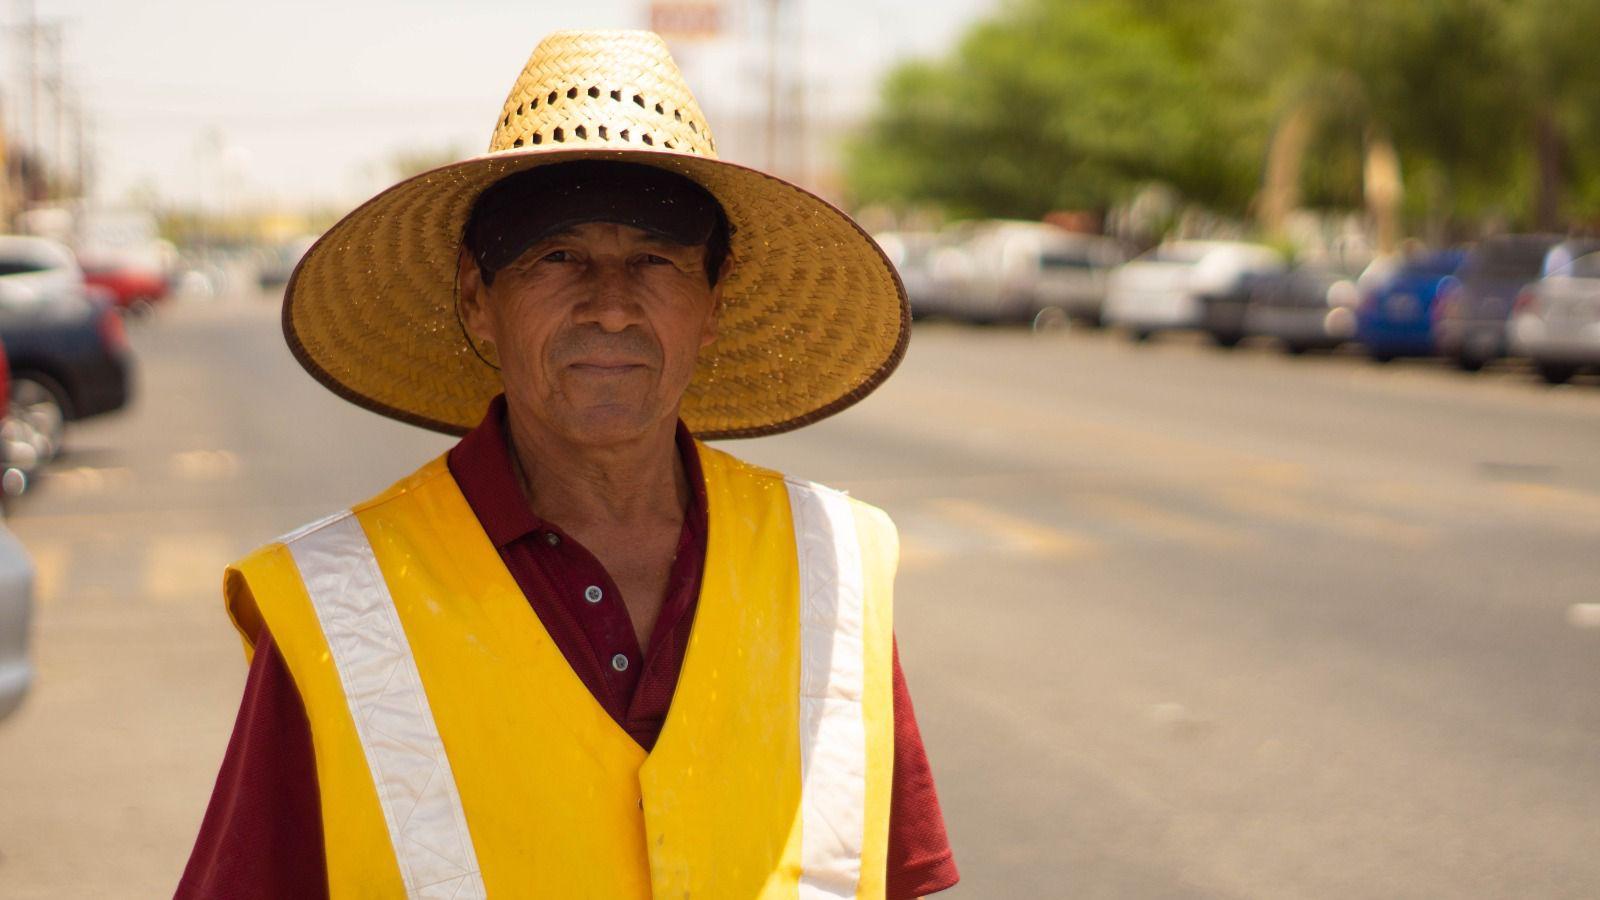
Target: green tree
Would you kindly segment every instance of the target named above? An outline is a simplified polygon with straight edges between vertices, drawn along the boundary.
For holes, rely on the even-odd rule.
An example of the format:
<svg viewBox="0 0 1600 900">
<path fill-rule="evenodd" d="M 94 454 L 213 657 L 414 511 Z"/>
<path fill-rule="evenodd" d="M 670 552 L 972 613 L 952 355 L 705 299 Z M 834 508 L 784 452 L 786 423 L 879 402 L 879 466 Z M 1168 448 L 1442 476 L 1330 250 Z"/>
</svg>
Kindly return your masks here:
<svg viewBox="0 0 1600 900">
<path fill-rule="evenodd" d="M 880 112 L 848 154 L 847 175 L 856 201 L 933 202 L 958 215 L 1035 217 L 1052 209 L 1104 209 L 1146 181 L 1166 181 L 1190 197 L 1221 210 L 1243 212 L 1254 191 L 1264 133 L 1264 109 L 1237 80 L 1217 77 L 1214 55 L 1240 5 L 1232 0 L 1023 0 L 1000 17 L 975 27 L 948 60 L 904 64 L 885 82 Z"/>
</svg>

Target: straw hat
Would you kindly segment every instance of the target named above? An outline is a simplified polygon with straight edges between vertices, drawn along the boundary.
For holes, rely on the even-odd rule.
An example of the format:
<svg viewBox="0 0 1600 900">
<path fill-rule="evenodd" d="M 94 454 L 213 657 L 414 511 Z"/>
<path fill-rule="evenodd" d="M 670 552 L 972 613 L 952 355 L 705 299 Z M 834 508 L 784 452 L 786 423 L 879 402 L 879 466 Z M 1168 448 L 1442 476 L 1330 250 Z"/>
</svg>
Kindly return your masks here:
<svg viewBox="0 0 1600 900">
<path fill-rule="evenodd" d="M 730 222 L 733 269 L 725 281 L 717 341 L 703 351 L 680 413 L 691 430 L 703 438 L 759 436 L 797 428 L 850 406 L 874 389 L 898 366 L 909 336 L 909 310 L 899 278 L 877 245 L 843 212 L 793 184 L 717 158 L 710 129 L 661 38 L 649 32 L 564 32 L 543 39 L 517 79 L 496 121 L 488 153 L 404 180 L 373 198 L 337 223 L 304 256 L 287 286 L 283 312 L 284 331 L 294 356 L 321 383 L 358 405 L 406 422 L 454 434 L 473 428 L 502 384 L 490 348 L 470 345 L 456 311 L 455 274 L 464 225 L 477 195 L 506 175 L 537 166 L 580 159 L 610 159 L 649 164 L 686 176 L 709 190 L 721 204 Z"/>
</svg>

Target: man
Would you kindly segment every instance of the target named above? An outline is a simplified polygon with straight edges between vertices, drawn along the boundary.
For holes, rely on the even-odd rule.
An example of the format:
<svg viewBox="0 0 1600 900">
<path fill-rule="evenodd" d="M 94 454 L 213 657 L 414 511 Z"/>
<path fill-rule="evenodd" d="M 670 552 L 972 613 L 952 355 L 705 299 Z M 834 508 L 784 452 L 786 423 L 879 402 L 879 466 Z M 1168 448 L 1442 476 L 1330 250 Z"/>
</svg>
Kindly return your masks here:
<svg viewBox="0 0 1600 900">
<path fill-rule="evenodd" d="M 292 350 L 312 374 L 342 396 L 394 418 L 467 436 L 452 450 L 372 500 L 286 536 L 228 569 L 224 593 L 253 662 L 239 721 L 179 897 L 912 897 L 949 887 L 957 877 L 890 630 L 896 535 L 883 513 L 823 487 L 744 464 L 693 439 L 768 434 L 804 425 L 856 402 L 889 375 L 904 351 L 909 316 L 898 280 L 873 243 L 842 213 L 788 183 L 716 160 L 710 131 L 660 40 L 646 33 L 560 33 L 541 42 L 506 102 L 488 154 L 402 182 L 346 217 L 308 252 L 286 291 L 284 325 Z"/>
</svg>

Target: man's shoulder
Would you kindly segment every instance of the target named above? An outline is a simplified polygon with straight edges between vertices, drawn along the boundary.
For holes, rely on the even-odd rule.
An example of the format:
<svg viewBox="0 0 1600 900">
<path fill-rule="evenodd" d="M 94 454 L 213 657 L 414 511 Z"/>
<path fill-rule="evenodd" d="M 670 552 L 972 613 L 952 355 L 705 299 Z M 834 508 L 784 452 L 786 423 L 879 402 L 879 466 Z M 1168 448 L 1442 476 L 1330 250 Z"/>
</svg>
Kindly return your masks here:
<svg viewBox="0 0 1600 900">
<path fill-rule="evenodd" d="M 745 479 L 755 483 L 812 493 L 846 503 L 864 516 L 889 528 L 893 526 L 888 514 L 878 507 L 851 495 L 848 491 L 755 464 L 721 450 L 697 441 L 703 469 L 708 480 L 718 478 Z"/>
<path fill-rule="evenodd" d="M 291 545 L 308 538 L 361 513 L 397 501 L 450 476 L 444 456 L 438 456 L 377 494 L 343 509 L 332 512 L 283 534 L 261 545 L 241 559 L 236 567 L 250 560 L 271 555 Z"/>
</svg>

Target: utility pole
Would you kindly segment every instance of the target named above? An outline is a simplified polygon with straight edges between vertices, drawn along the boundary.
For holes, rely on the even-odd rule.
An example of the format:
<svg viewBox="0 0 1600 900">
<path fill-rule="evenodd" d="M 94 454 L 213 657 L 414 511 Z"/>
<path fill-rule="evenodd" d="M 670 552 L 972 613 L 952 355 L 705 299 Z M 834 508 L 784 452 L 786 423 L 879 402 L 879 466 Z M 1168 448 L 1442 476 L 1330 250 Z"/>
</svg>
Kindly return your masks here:
<svg viewBox="0 0 1600 900">
<path fill-rule="evenodd" d="M 66 120 L 64 105 L 64 80 L 62 66 L 62 30 L 60 22 L 36 23 L 37 44 L 44 50 L 44 59 L 39 79 L 40 85 L 48 95 L 52 117 L 53 133 L 50 144 L 50 170 L 53 174 L 51 195 L 54 200 L 64 199 L 68 168 L 66 162 L 67 145 Z"/>
<path fill-rule="evenodd" d="M 25 127 L 25 132 L 18 142 L 20 149 L 37 169 L 44 182 L 46 194 L 54 199 L 60 196 L 59 179 L 64 179 L 69 169 L 66 159 L 69 145 L 63 54 L 63 27 L 60 21 L 42 22 L 37 18 L 34 0 L 15 0 L 17 23 L 10 27 L 21 65 L 19 76 L 27 107 L 26 114 L 16 116 L 19 129 Z M 44 113 L 47 94 L 54 117 L 47 129 Z"/>
<path fill-rule="evenodd" d="M 774 174 L 779 174 L 779 151 L 778 147 L 780 92 L 780 21 L 782 0 L 767 0 L 766 105 L 765 140 L 765 169 Z"/>
</svg>

